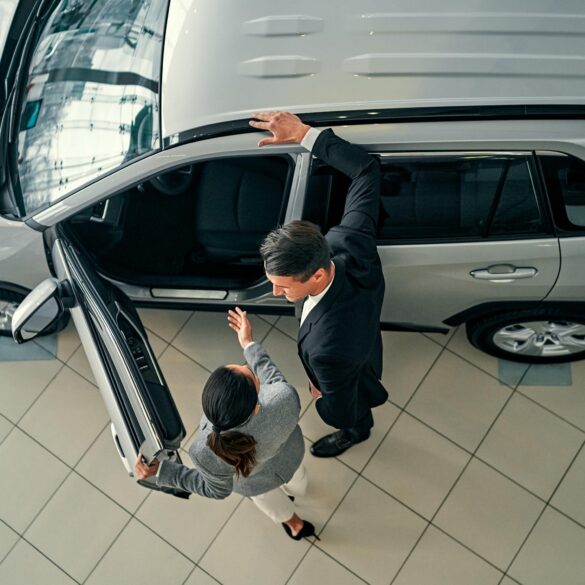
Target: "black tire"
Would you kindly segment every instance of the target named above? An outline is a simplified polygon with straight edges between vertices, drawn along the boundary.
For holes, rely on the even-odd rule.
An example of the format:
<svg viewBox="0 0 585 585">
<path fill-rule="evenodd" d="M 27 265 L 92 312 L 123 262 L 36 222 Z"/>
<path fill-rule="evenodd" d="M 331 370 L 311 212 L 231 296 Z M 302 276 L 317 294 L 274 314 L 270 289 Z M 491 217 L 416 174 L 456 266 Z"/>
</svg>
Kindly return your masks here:
<svg viewBox="0 0 585 585">
<path fill-rule="evenodd" d="M 7 301 L 17 306 L 28 294 L 30 290 L 20 286 L 6 283 L 2 283 L 0 286 L 0 305 Z M 60 318 L 44 332 L 40 336 L 50 335 L 58 332 L 62 330 L 68 325 L 70 317 L 70 313 L 66 310 Z M 0 336 L 12 336 L 12 330 L 0 327 Z"/>
<path fill-rule="evenodd" d="M 585 316 L 557 309 L 534 309 L 505 312 L 466 323 L 467 336 L 471 344 L 480 350 L 495 357 L 522 363 L 545 364 L 570 362 L 585 359 Z M 527 337 L 532 328 L 522 324 L 536 324 L 540 322 L 544 331 L 535 331 L 534 336 Z M 531 350 L 538 351 L 532 341 L 540 343 L 541 355 L 529 355 L 522 352 Z M 571 324 L 582 327 L 570 335 L 558 335 L 563 331 L 568 332 L 568 328 Z M 579 343 L 582 339 L 583 349 L 579 349 Z"/>
</svg>

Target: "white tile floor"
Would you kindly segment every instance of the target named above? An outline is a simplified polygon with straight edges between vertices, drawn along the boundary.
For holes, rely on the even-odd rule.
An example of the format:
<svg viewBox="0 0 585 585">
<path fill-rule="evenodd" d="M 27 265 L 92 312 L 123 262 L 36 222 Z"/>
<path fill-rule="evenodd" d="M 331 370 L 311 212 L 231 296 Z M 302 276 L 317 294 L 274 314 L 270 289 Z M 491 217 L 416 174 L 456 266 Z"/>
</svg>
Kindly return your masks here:
<svg viewBox="0 0 585 585">
<path fill-rule="evenodd" d="M 0 362 L 0 583 L 8 585 L 104 584 L 224 585 L 353 585 L 363 583 L 375 585 L 584 585 L 585 574 L 585 362 L 571 365 L 572 385 L 538 386 L 539 369 L 516 368 L 500 382 L 501 364 L 469 346 L 462 330 L 449 337 L 408 333 L 385 333 L 385 381 L 392 398 L 375 412 L 376 425 L 371 439 L 333 460 L 305 459 L 312 482 L 307 496 L 298 500 L 300 515 L 314 521 L 322 541 L 292 542 L 245 498 L 233 495 L 220 503 L 193 496 L 188 502 L 142 489 L 126 477 L 110 438 L 107 416 L 73 327 L 60 334 L 54 360 Z M 242 360 L 237 344 L 222 314 L 144 310 L 141 314 L 191 438 L 200 417 L 200 389 L 210 370 L 223 362 Z M 255 331 L 291 382 L 299 386 L 304 412 L 301 423 L 308 445 L 328 430 L 311 405 L 294 340 L 296 325 L 292 318 L 254 317 Z"/>
</svg>

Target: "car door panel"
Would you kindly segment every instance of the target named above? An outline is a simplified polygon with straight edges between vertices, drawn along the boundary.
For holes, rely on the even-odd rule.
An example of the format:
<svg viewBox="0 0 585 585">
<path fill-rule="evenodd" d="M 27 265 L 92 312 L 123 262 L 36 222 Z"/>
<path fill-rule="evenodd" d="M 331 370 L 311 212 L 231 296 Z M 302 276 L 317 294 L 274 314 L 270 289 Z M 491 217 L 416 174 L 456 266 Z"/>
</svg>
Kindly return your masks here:
<svg viewBox="0 0 585 585">
<path fill-rule="evenodd" d="M 560 273 L 554 288 L 547 297 L 547 301 L 573 301 L 582 302 L 585 297 L 585 280 L 583 277 L 583 252 L 585 249 L 585 237 L 570 237 L 560 238 L 560 251 L 562 260 Z"/>
<path fill-rule="evenodd" d="M 140 451 L 148 462 L 155 458 L 177 457 L 176 452 L 185 433 L 179 414 L 148 342 L 148 338 L 135 310 L 123 293 L 99 277 L 93 270 L 86 259 L 62 237 L 57 237 L 53 244 L 52 256 L 57 278 L 71 282 L 75 300 L 71 313 L 96 381 L 113 425 L 118 449 L 130 470 Z M 143 483 L 147 486 L 157 490 L 156 481 L 150 480 Z"/>
<path fill-rule="evenodd" d="M 560 268 L 559 241 L 552 233 L 538 184 L 533 154 L 529 152 L 455 152 L 382 154 L 382 191 L 379 230 L 379 250 L 387 285 L 382 321 L 415 325 L 439 327 L 452 316 L 482 304 L 503 301 L 539 301 L 545 298 L 555 284 Z"/>
<path fill-rule="evenodd" d="M 553 287 L 560 269 L 558 241 L 553 237 L 540 239 L 464 243 L 395 245 L 378 246 L 386 283 L 386 290 L 381 322 L 413 324 L 422 326 L 441 327 L 449 317 L 477 305 L 497 301 L 538 301 L 543 299 Z M 500 274 L 493 280 L 473 278 L 471 271 L 484 270 L 497 265 L 505 265 L 519 269 L 535 269 L 535 275 L 527 278 L 501 280 Z"/>
</svg>

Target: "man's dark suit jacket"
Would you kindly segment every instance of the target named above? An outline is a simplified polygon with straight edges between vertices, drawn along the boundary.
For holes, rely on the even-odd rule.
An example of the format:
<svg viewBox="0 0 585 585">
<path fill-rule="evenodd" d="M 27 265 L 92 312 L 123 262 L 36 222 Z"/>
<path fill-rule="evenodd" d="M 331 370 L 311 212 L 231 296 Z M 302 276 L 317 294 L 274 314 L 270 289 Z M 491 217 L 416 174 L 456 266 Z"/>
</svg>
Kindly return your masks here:
<svg viewBox="0 0 585 585">
<path fill-rule="evenodd" d="M 376 227 L 379 207 L 380 187 L 380 169 L 378 161 L 364 150 L 341 139 L 330 130 L 321 132 L 313 148 L 313 154 L 324 162 L 351 178 L 352 182 L 347 195 L 343 217 L 340 224 L 325 234 L 332 251 L 335 273 L 332 286 L 306 318 L 299 331 L 298 343 L 299 355 L 309 378 L 323 395 L 316 402 L 317 412 L 326 423 L 339 429 L 368 429 L 374 424 L 370 408 L 386 402 L 388 394 L 380 382 L 382 371 L 382 347 L 379 322 L 385 286 L 381 265 L 376 246 Z"/>
</svg>

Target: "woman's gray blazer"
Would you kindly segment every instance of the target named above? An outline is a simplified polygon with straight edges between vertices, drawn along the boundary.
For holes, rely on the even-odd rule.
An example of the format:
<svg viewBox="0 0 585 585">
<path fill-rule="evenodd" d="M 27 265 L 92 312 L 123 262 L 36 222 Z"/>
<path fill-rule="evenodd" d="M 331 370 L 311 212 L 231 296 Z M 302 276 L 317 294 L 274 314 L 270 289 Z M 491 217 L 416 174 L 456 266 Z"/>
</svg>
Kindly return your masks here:
<svg viewBox="0 0 585 585">
<path fill-rule="evenodd" d="M 250 435 L 256 439 L 256 464 L 248 478 L 235 477 L 235 468 L 216 456 L 205 443 L 211 430 L 211 423 L 203 415 L 197 437 L 188 450 L 196 469 L 191 469 L 181 464 L 167 460 L 162 462 L 157 476 L 160 485 L 173 487 L 214 499 L 223 499 L 233 491 L 245 496 L 253 496 L 267 492 L 289 481 L 302 462 L 304 454 L 304 442 L 299 425 L 300 401 L 295 388 L 288 383 L 260 344 L 254 343 L 246 347 L 244 354 L 248 364 L 258 377 L 261 383 L 258 398 L 261 410 L 237 430 Z"/>
</svg>

